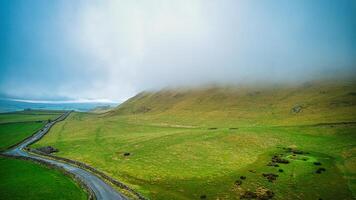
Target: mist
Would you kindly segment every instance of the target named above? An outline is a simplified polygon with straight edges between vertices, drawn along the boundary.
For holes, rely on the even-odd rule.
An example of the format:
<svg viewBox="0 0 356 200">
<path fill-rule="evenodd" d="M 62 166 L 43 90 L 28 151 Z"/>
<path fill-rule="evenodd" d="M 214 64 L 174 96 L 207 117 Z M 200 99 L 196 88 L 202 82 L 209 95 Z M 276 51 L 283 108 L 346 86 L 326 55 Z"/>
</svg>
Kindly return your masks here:
<svg viewBox="0 0 356 200">
<path fill-rule="evenodd" d="M 1 37 L 3 41 L 0 50 L 0 95 L 13 98 L 47 100 L 50 99 L 98 99 L 122 101 L 143 90 L 194 85 L 215 84 L 234 84 L 254 82 L 301 82 L 336 73 L 356 73 L 356 1 L 308 0 L 293 1 L 271 0 L 262 1 L 252 0 L 241 1 L 231 0 L 214 1 L 193 0 L 171 1 L 162 0 L 138 1 L 110 1 L 34 1 L 0 2 Z"/>
</svg>

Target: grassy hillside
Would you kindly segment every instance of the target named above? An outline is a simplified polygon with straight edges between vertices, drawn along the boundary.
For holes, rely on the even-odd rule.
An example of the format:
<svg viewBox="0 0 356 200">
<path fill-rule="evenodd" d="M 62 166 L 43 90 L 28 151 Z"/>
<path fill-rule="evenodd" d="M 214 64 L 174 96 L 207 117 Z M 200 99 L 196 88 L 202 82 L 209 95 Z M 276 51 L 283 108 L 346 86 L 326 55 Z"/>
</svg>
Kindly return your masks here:
<svg viewBox="0 0 356 200">
<path fill-rule="evenodd" d="M 356 81 L 352 80 L 347 80 L 343 81 L 323 81 L 300 84 L 296 86 L 290 85 L 281 85 L 221 87 L 211 87 L 203 89 L 167 90 L 156 92 L 143 92 L 121 105 L 116 110 L 111 113 L 111 116 L 118 115 L 128 115 L 141 120 L 146 120 L 150 122 L 165 123 L 171 124 L 177 122 L 187 125 L 200 126 L 208 126 L 213 125 L 219 127 L 223 127 L 231 124 L 243 126 L 260 125 L 296 125 L 322 123 L 341 122 L 355 121 L 356 117 Z M 291 109 L 300 107 L 298 114 Z"/>
<path fill-rule="evenodd" d="M 151 199 L 238 199 L 245 195 L 271 195 L 271 190 L 275 199 L 352 199 L 352 193 L 356 193 L 356 167 L 355 153 L 356 149 L 355 98 L 356 85 L 354 81 L 318 82 L 296 86 L 262 87 L 228 87 L 182 90 L 170 90 L 148 93 L 142 93 L 126 102 L 115 110 L 100 115 L 81 113 L 74 113 L 66 120 L 57 124 L 35 147 L 50 145 L 60 149 L 57 155 L 85 162 L 124 182 Z M 276 158 L 289 163 L 275 163 Z M 299 107 L 296 111 L 292 111 L 293 107 Z"/>
<path fill-rule="evenodd" d="M 111 105 L 108 105 L 104 106 L 98 106 L 90 110 L 89 112 L 100 114 L 108 112 L 115 108 L 116 107 L 109 106 Z"/>
</svg>

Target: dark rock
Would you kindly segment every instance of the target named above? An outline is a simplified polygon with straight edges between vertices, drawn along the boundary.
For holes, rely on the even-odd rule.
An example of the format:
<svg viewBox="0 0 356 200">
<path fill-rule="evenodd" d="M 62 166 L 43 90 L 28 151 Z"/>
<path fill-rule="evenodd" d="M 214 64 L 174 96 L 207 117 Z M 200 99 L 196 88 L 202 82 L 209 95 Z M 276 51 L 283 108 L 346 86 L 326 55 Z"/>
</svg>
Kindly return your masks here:
<svg viewBox="0 0 356 200">
<path fill-rule="evenodd" d="M 260 187 L 256 189 L 256 193 L 255 191 L 258 200 L 268 200 L 272 198 L 273 198 L 274 194 L 272 191 L 263 187 Z"/>
<path fill-rule="evenodd" d="M 300 105 L 296 105 L 291 109 L 293 113 L 298 113 L 302 111 L 302 106 Z"/>
<path fill-rule="evenodd" d="M 291 152 L 295 154 L 304 154 L 304 152 L 300 150 L 292 149 L 292 151 Z"/>
<path fill-rule="evenodd" d="M 275 163 L 287 164 L 290 162 L 288 160 L 280 157 L 276 155 L 272 157 L 272 162 Z"/>
<path fill-rule="evenodd" d="M 236 180 L 235 183 L 236 186 L 240 186 L 242 183 L 242 181 L 240 180 Z"/>
<path fill-rule="evenodd" d="M 245 191 L 240 197 L 240 199 L 251 199 L 264 200 L 268 200 L 272 198 L 273 198 L 274 194 L 272 191 L 263 187 L 258 187 L 255 192 L 249 191 Z"/>
<path fill-rule="evenodd" d="M 256 199 L 257 197 L 256 193 L 251 191 L 245 191 L 240 197 L 240 199 Z"/>
<path fill-rule="evenodd" d="M 126 152 L 122 155 L 126 156 L 130 156 L 130 153 L 128 152 Z"/>
<path fill-rule="evenodd" d="M 202 195 L 201 194 L 200 199 L 206 199 L 208 197 L 206 195 Z"/>
<path fill-rule="evenodd" d="M 267 178 L 269 182 L 272 182 L 276 180 L 278 176 L 277 174 L 269 173 L 263 173 L 262 175 Z"/>
<path fill-rule="evenodd" d="M 279 167 L 279 165 L 275 162 L 271 161 L 273 162 L 270 162 L 266 165 L 268 166 Z"/>
<path fill-rule="evenodd" d="M 277 170 L 282 173 L 283 172 L 285 171 L 282 169 Z"/>
<path fill-rule="evenodd" d="M 56 152 L 60 151 L 59 150 L 51 146 L 43 146 L 45 147 L 41 147 L 37 148 L 37 150 L 42 152 L 46 154 L 50 154 Z"/>
<path fill-rule="evenodd" d="M 246 178 L 246 176 L 240 176 L 241 181 L 242 180 L 245 180 Z"/>
<path fill-rule="evenodd" d="M 287 152 L 295 154 L 293 155 L 294 157 L 295 155 L 296 154 L 304 154 L 308 154 L 308 153 L 301 150 L 290 148 L 284 148 Z"/>
<path fill-rule="evenodd" d="M 322 165 L 321 162 L 313 162 L 313 164 L 318 166 Z"/>
<path fill-rule="evenodd" d="M 326 169 L 324 168 L 318 168 L 316 171 L 317 174 L 321 174 L 321 173 L 326 171 Z"/>
</svg>

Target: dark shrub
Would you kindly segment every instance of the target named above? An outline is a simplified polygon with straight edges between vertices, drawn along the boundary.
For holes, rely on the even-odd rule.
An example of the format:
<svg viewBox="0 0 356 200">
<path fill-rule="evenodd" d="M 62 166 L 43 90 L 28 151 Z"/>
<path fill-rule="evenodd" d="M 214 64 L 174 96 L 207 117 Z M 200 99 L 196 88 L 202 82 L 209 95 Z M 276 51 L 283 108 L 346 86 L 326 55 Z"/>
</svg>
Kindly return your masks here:
<svg viewBox="0 0 356 200">
<path fill-rule="evenodd" d="M 240 180 L 236 180 L 235 183 L 236 186 L 240 186 L 242 183 L 242 181 Z"/>
<path fill-rule="evenodd" d="M 322 165 L 321 162 L 314 162 L 313 164 L 318 166 Z"/>
<path fill-rule="evenodd" d="M 262 175 L 267 178 L 268 181 L 271 182 L 275 181 L 277 179 L 278 175 L 277 174 L 269 173 L 263 173 Z"/>
</svg>

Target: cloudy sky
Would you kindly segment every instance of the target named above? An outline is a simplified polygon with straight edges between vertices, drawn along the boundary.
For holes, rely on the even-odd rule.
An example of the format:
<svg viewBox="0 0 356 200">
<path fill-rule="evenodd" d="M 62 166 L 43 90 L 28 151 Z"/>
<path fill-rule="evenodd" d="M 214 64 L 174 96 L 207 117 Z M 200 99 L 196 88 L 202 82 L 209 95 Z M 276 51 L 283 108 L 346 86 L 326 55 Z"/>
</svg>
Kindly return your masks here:
<svg viewBox="0 0 356 200">
<path fill-rule="evenodd" d="M 321 74 L 356 70 L 356 0 L 297 0 L 293 1 L 275 0 L 144 0 L 71 1 L 33 0 L 1 0 L 0 5 L 0 96 L 21 99 L 54 100 L 103 99 L 121 101 L 143 90 L 174 86 L 213 83 L 235 83 L 259 81 L 285 81 L 308 80 Z"/>
</svg>

